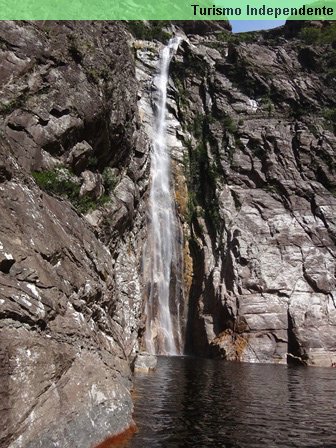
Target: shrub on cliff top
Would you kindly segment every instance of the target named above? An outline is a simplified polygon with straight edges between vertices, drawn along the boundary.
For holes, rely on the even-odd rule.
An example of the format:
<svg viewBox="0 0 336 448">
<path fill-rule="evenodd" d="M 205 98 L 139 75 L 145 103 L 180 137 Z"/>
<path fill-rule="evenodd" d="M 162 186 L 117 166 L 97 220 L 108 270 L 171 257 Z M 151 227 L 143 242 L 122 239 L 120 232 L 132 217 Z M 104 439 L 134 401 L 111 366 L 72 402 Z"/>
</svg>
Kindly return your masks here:
<svg viewBox="0 0 336 448">
<path fill-rule="evenodd" d="M 216 33 L 216 40 L 220 42 L 221 42 L 235 43 L 236 44 L 245 42 L 248 43 L 256 41 L 260 33 L 256 32 L 246 32 L 234 34 L 228 31 L 224 31 L 222 32 Z"/>
<path fill-rule="evenodd" d="M 152 21 L 148 24 L 141 21 L 128 21 L 128 27 L 130 31 L 136 39 L 145 40 L 158 40 L 162 42 L 165 42 L 169 40 L 171 36 L 171 34 L 162 29 L 170 22 L 166 21 Z"/>
<path fill-rule="evenodd" d="M 318 45 L 323 44 L 330 44 L 336 41 L 336 24 L 332 23 L 322 28 L 310 27 L 306 27 L 301 30 L 299 37 L 306 43 L 311 45 L 312 44 Z"/>
</svg>

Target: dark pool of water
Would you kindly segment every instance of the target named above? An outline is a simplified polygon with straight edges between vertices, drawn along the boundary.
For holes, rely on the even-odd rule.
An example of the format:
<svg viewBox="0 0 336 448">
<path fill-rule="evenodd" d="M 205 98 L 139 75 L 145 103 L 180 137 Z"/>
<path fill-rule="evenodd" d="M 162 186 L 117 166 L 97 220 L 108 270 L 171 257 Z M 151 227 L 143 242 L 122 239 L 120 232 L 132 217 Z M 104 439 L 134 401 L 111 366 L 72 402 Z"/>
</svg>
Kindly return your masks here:
<svg viewBox="0 0 336 448">
<path fill-rule="evenodd" d="M 128 448 L 208 448 L 240 448 L 283 447 L 336 448 L 336 369 L 292 367 L 288 366 L 243 364 L 222 361 L 175 357 L 171 358 L 160 357 L 156 371 L 146 375 L 138 374 L 135 379 L 135 418 L 139 431 L 128 444 Z"/>
</svg>

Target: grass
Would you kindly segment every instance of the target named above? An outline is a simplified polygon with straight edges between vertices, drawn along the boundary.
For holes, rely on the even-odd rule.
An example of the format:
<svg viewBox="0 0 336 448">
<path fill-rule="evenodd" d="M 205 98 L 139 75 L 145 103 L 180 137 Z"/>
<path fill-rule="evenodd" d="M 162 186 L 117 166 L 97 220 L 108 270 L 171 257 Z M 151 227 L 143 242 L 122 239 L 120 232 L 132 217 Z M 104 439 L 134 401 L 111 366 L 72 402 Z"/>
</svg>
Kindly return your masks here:
<svg viewBox="0 0 336 448">
<path fill-rule="evenodd" d="M 95 200 L 88 195 L 80 196 L 80 183 L 74 180 L 75 178 L 71 172 L 66 168 L 58 168 L 54 170 L 38 171 L 33 172 L 32 175 L 35 181 L 40 188 L 50 194 L 58 195 L 69 200 L 73 204 L 77 211 L 84 214 L 91 210 L 94 210 L 110 201 L 110 197 L 106 194 L 102 195 L 99 199 Z"/>
<path fill-rule="evenodd" d="M 79 194 L 80 188 L 80 184 L 75 182 L 68 176 L 72 175 L 66 169 L 62 168 L 62 169 L 49 170 L 45 171 L 36 171 L 32 173 L 33 177 L 40 188 L 41 188 L 47 192 L 62 195 L 66 195 L 69 199 L 76 198 Z"/>
</svg>

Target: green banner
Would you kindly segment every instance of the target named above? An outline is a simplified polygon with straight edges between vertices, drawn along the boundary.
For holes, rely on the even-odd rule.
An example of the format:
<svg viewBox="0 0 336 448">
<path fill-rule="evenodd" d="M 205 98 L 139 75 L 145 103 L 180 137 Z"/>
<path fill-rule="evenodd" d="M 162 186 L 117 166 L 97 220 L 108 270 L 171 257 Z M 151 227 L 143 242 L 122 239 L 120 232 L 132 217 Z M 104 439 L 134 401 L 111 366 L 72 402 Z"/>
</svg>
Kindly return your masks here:
<svg viewBox="0 0 336 448">
<path fill-rule="evenodd" d="M 309 3 L 304 0 L 215 0 L 112 0 L 22 0 L 18 1 L 8 0 L 0 0 L 0 20 L 222 20 L 226 19 L 239 20 L 336 20 L 336 0 L 328 1 L 321 1 Z"/>
</svg>

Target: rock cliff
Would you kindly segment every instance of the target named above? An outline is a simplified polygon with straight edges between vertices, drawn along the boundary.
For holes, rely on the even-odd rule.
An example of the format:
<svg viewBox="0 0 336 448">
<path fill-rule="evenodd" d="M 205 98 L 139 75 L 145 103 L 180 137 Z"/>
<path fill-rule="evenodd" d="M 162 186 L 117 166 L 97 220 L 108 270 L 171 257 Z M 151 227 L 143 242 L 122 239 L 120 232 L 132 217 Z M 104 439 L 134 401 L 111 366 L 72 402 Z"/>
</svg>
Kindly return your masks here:
<svg viewBox="0 0 336 448">
<path fill-rule="evenodd" d="M 0 269 L 1 447 L 93 446 L 112 433 L 119 433 L 132 423 L 131 383 L 129 357 L 136 346 L 142 305 L 140 291 L 139 269 L 145 216 L 143 196 L 147 185 L 147 138 L 139 126 L 134 62 L 128 43 L 129 36 L 120 23 L 92 23 L 44 22 L 28 23 L 2 22 L 0 29 L 1 55 L 1 97 L 0 188 L 1 204 Z"/>
<path fill-rule="evenodd" d="M 183 257 L 185 307 L 188 311 L 186 318 L 186 352 L 204 356 L 220 356 L 226 359 L 254 362 L 297 362 L 302 364 L 331 366 L 336 357 L 335 258 L 335 97 L 335 25 L 329 22 L 289 23 L 284 27 L 266 32 L 232 35 L 225 29 L 197 27 L 178 22 L 176 31 L 185 37 L 172 64 L 168 114 L 168 132 L 173 161 L 176 204 L 184 236 Z M 146 41 L 140 41 L 135 44 L 138 64 L 148 68 L 140 70 L 138 77 L 143 90 L 139 105 L 144 111 L 150 111 L 152 73 L 156 66 L 157 45 Z"/>
<path fill-rule="evenodd" d="M 147 229 L 149 158 L 153 112 L 153 77 L 157 69 L 159 51 L 172 31 L 179 33 L 184 39 L 172 63 L 168 107 L 168 134 L 173 162 L 173 180 L 181 233 L 179 240 L 184 277 L 183 281 L 187 353 L 253 362 L 293 362 L 330 366 L 336 359 L 335 222 L 335 126 L 336 122 L 334 24 L 304 24 L 300 31 L 288 25 L 278 30 L 235 36 L 229 33 L 227 24 L 156 23 L 54 22 L 2 22 L 0 28 L 0 203 L 0 297 L 1 447 L 92 447 L 110 434 L 125 430 L 132 422 L 130 362 L 136 349 L 141 348 L 145 317 L 146 281 L 141 273 Z"/>
<path fill-rule="evenodd" d="M 180 125 L 176 135 L 183 147 L 176 159 L 177 198 L 181 218 L 185 231 L 185 259 L 186 285 L 190 282 L 186 351 L 191 353 L 252 362 L 298 362 L 311 365 L 331 366 L 336 357 L 335 244 L 335 95 L 335 25 L 331 23 L 314 23 L 303 26 L 294 33 L 292 25 L 266 32 L 233 36 L 226 32 L 217 32 L 204 36 L 190 35 L 183 45 L 172 70 L 172 113 Z"/>
</svg>

